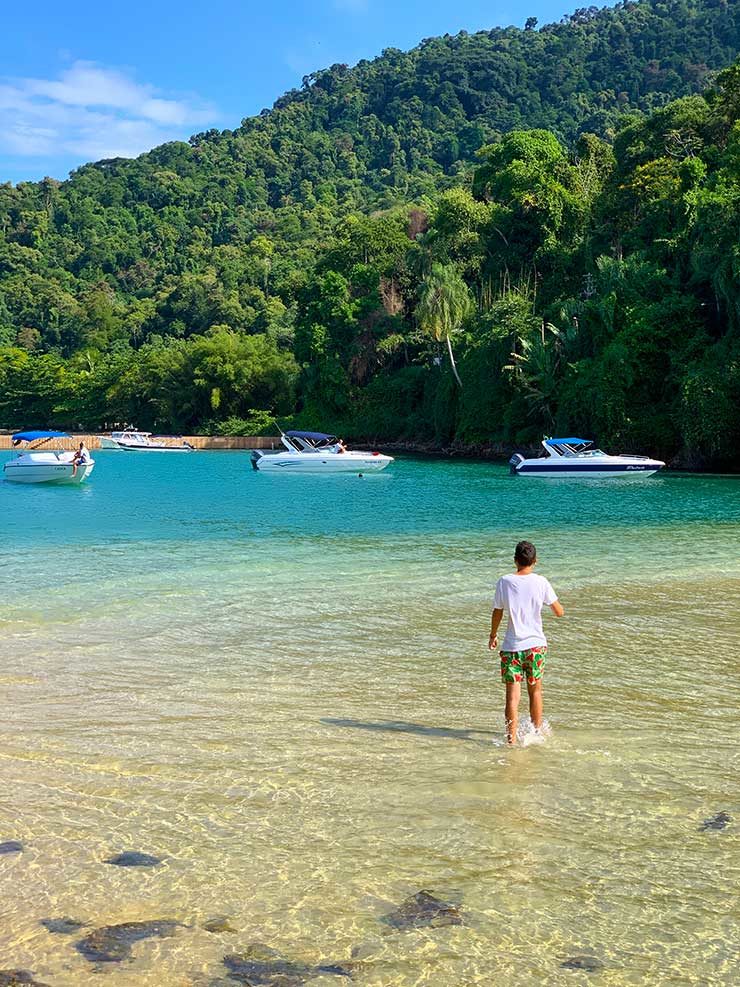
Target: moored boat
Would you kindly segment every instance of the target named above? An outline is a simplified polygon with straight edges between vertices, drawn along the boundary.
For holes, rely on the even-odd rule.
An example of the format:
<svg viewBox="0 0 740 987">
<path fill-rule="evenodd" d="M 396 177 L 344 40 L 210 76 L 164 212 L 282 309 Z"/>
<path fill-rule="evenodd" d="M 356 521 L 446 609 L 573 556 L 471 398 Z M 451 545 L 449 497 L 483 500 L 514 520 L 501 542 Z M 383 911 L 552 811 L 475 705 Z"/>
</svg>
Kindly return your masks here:
<svg viewBox="0 0 740 987">
<path fill-rule="evenodd" d="M 16 457 L 6 462 L 3 467 L 4 479 L 9 482 L 77 485 L 87 479 L 93 471 L 95 462 L 88 452 L 81 460 L 78 454 L 61 449 L 41 449 L 44 445 L 57 438 L 71 438 L 65 432 L 35 430 L 17 433 L 12 436 L 13 447 L 23 447 Z"/>
<path fill-rule="evenodd" d="M 574 437 L 560 438 L 546 438 L 541 442 L 546 454 L 537 458 L 526 458 L 519 453 L 514 454 L 509 461 L 511 473 L 515 475 L 532 476 L 546 478 L 588 478 L 593 479 L 646 477 L 654 474 L 665 466 L 664 462 L 637 455 L 610 455 L 595 447 L 592 440 Z"/>
<path fill-rule="evenodd" d="M 195 451 L 195 447 L 178 436 L 152 436 L 151 432 L 140 431 L 132 428 L 111 432 L 110 436 L 98 436 L 101 448 L 126 451 L 151 452 L 190 452 Z"/>
<path fill-rule="evenodd" d="M 286 451 L 275 453 L 267 453 L 257 449 L 252 452 L 251 462 L 254 469 L 261 472 L 321 473 L 353 473 L 362 474 L 380 471 L 393 462 L 393 458 L 377 452 L 353 451 L 346 450 L 341 440 L 335 436 L 319 432 L 289 431 L 280 435 Z"/>
</svg>

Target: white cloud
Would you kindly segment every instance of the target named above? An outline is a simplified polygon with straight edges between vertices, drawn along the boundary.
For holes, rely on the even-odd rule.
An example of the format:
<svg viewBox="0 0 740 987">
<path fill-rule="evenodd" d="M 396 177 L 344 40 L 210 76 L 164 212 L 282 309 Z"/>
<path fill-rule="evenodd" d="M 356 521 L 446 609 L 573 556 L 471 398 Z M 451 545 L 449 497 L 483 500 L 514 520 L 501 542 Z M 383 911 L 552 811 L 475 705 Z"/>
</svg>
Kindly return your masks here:
<svg viewBox="0 0 740 987">
<path fill-rule="evenodd" d="M 19 157 L 75 156 L 83 160 L 114 157 L 133 157 L 165 141 L 186 138 L 192 130 L 213 122 L 218 118 L 215 109 L 191 98 L 168 98 L 149 85 L 138 83 L 119 70 L 79 60 L 55 79 L 20 78 L 0 80 L 0 149 Z"/>
</svg>

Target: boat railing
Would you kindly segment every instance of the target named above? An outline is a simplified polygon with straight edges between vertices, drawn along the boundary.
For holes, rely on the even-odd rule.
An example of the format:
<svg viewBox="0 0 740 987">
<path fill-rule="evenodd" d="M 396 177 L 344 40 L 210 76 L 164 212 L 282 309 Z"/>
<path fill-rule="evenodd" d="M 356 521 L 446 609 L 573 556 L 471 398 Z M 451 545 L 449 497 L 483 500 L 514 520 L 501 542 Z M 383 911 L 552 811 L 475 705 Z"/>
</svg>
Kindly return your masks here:
<svg viewBox="0 0 740 987">
<path fill-rule="evenodd" d="M 299 453 L 314 454 L 326 453 L 332 449 L 332 445 L 321 447 L 302 438 L 294 436 L 284 437 L 284 444 L 289 447 L 289 451 L 294 451 Z"/>
</svg>

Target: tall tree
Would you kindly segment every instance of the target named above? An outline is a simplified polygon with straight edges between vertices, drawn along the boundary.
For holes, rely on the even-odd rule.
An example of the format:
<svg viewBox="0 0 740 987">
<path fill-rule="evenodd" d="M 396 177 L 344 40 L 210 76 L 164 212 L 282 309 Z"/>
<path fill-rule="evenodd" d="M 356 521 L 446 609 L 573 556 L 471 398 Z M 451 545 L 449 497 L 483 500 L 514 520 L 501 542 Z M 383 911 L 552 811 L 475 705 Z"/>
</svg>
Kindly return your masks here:
<svg viewBox="0 0 740 987">
<path fill-rule="evenodd" d="M 429 275 L 421 286 L 416 313 L 417 322 L 422 331 L 439 342 L 445 339 L 448 349 L 452 371 L 459 386 L 463 386 L 457 370 L 450 336 L 461 329 L 465 319 L 472 309 L 472 300 L 467 286 L 454 265 L 434 264 Z"/>
</svg>

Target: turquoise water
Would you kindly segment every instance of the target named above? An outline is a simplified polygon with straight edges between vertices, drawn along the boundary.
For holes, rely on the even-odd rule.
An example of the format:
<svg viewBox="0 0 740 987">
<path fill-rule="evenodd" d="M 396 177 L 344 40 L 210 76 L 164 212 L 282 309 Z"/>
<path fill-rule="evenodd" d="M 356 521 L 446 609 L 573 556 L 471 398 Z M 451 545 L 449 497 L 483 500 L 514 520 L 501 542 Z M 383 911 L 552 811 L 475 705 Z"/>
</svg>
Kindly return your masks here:
<svg viewBox="0 0 740 987">
<path fill-rule="evenodd" d="M 24 852 L 0 857 L 0 968 L 26 967 L 51 985 L 211 985 L 228 976 L 221 959 L 258 941 L 306 965 L 354 960 L 358 986 L 487 984 L 736 984 L 740 979 L 737 945 L 740 809 L 737 793 L 740 697 L 740 478 L 672 476 L 626 482 L 523 481 L 494 464 L 404 459 L 374 477 L 274 477 L 251 472 L 247 454 L 135 455 L 100 452 L 91 482 L 78 489 L 0 485 L 3 662 L 0 668 L 0 840 L 21 840 Z M 541 566 L 566 606 L 566 619 L 546 622 L 552 654 L 545 685 L 545 710 L 554 732 L 546 744 L 503 749 L 502 699 L 495 662 L 486 649 L 492 587 L 522 536 L 538 544 Z M 95 926 L 167 918 L 183 923 L 174 938 L 139 942 L 126 962 L 96 968 L 74 948 L 79 937 L 49 934 L 39 919 L 63 915 Z M 461 906 L 464 925 L 399 932 L 379 920 L 422 887 Z M 104 858 L 127 848 L 156 854 L 164 863 L 147 871 L 111 867 Z M 563 961 L 584 953 L 604 965 L 592 974 L 562 968 Z M 723 810 L 734 818 L 726 829 L 700 832 L 701 821 Z M 213 915 L 228 915 L 234 931 L 215 934 L 201 928 Z M 347 982 L 325 973 L 309 981 L 318 986 Z"/>
</svg>

